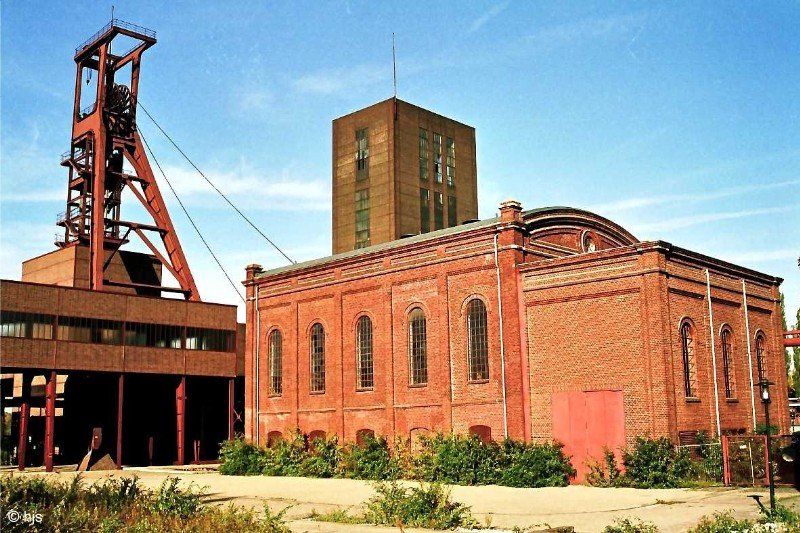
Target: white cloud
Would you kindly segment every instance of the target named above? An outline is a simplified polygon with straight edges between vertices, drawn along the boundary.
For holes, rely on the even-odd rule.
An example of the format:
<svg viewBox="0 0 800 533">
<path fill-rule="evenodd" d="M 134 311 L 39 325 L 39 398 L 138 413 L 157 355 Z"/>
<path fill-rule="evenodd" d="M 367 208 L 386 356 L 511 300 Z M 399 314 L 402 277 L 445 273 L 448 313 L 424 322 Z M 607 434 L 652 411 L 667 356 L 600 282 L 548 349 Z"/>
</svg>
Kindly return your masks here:
<svg viewBox="0 0 800 533">
<path fill-rule="evenodd" d="M 780 182 L 732 187 L 711 192 L 701 192 L 632 198 L 591 206 L 589 210 L 606 213 L 612 213 L 666 204 L 689 202 L 698 202 L 745 194 L 760 191 L 792 187 L 800 184 L 800 180 L 789 180 Z"/>
<path fill-rule="evenodd" d="M 467 33 L 473 33 L 477 31 L 492 19 L 504 11 L 508 6 L 511 0 L 505 0 L 505 1 L 497 3 L 479 17 L 473 21 Z"/>
<path fill-rule="evenodd" d="M 613 37 L 626 37 L 635 31 L 640 33 L 642 27 L 648 18 L 648 14 L 632 14 L 628 15 L 598 18 L 596 17 L 586 18 L 573 22 L 542 28 L 527 36 L 526 40 L 543 46 L 560 46 L 583 40 Z"/>
<path fill-rule="evenodd" d="M 374 83 L 392 80 L 391 64 L 386 64 L 365 64 L 336 69 L 325 69 L 303 75 L 293 82 L 294 88 L 300 92 L 305 93 L 328 95 L 347 93 L 353 87 L 363 87 Z"/>
<path fill-rule="evenodd" d="M 800 206 L 788 206 L 780 207 L 726 212 L 710 213 L 667 219 L 651 223 L 636 224 L 632 225 L 634 234 L 643 233 L 652 233 L 683 228 L 724 220 L 734 219 L 771 214 L 782 213 L 797 210 Z"/>
</svg>

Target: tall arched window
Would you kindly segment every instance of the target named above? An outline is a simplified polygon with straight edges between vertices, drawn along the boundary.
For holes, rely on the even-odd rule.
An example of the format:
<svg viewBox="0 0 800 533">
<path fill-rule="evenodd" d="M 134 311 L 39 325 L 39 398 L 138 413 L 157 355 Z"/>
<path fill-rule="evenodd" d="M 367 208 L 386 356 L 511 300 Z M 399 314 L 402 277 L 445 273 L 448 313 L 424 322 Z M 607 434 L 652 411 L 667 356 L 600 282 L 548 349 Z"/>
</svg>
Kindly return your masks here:
<svg viewBox="0 0 800 533">
<path fill-rule="evenodd" d="M 269 364 L 269 391 L 270 395 L 282 395 L 282 337 L 280 331 L 276 329 L 270 333 L 268 342 Z"/>
<path fill-rule="evenodd" d="M 697 390 L 697 373 L 695 359 L 694 333 L 692 324 L 687 319 L 681 323 L 680 330 L 683 370 L 685 397 L 695 397 Z"/>
<path fill-rule="evenodd" d="M 758 375 L 759 382 L 767 380 L 766 361 L 767 355 L 766 344 L 766 340 L 763 332 L 758 332 L 756 335 L 756 352 Z"/>
<path fill-rule="evenodd" d="M 357 388 L 360 390 L 368 390 L 373 389 L 374 385 L 373 343 L 372 336 L 372 322 L 368 316 L 363 316 L 358 319 L 356 326 L 356 347 L 357 369 Z"/>
<path fill-rule="evenodd" d="M 487 312 L 484 302 L 477 298 L 475 298 L 468 303 L 467 310 L 468 350 L 469 380 L 472 381 L 489 380 L 488 354 Z"/>
<path fill-rule="evenodd" d="M 735 398 L 735 390 L 734 367 L 732 349 L 732 333 L 730 328 L 726 326 L 722 328 L 721 339 L 723 363 L 723 372 L 726 398 Z"/>
<path fill-rule="evenodd" d="M 419 308 L 414 308 L 409 315 L 409 339 L 408 343 L 409 357 L 410 385 L 423 385 L 427 384 L 427 376 L 426 329 L 426 320 L 424 312 Z"/>
<path fill-rule="evenodd" d="M 310 379 L 310 391 L 316 393 L 325 393 L 325 335 L 323 326 L 319 323 L 315 323 L 311 328 L 310 341 L 310 368 L 311 372 Z"/>
</svg>

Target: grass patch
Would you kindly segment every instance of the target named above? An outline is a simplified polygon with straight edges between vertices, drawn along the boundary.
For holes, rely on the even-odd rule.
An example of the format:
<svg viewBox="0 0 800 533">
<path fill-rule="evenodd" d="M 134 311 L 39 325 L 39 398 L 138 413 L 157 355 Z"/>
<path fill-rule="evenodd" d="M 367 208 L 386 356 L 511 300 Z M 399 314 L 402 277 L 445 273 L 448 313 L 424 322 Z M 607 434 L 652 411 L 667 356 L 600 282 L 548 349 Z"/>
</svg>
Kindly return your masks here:
<svg viewBox="0 0 800 533">
<path fill-rule="evenodd" d="M 3 532 L 42 531 L 51 532 L 74 531 L 122 532 L 129 533 L 235 531 L 263 533 L 289 533 L 281 513 L 271 513 L 267 508 L 261 515 L 230 505 L 226 507 L 202 506 L 203 491 L 191 485 L 186 488 L 180 487 L 177 478 L 168 478 L 154 491 L 143 487 L 137 478 L 110 478 L 87 486 L 80 475 L 68 481 L 6 475 L 0 478 L 0 511 Z M 20 517 L 35 516 L 41 517 L 34 526 Z"/>
</svg>

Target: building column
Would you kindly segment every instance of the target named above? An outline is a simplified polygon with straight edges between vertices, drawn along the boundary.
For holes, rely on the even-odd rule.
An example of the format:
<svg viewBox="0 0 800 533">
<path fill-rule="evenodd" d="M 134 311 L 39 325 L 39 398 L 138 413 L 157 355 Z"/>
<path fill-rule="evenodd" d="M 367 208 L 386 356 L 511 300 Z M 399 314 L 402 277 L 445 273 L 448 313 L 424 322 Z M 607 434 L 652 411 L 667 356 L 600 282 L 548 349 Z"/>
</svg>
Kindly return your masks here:
<svg viewBox="0 0 800 533">
<path fill-rule="evenodd" d="M 234 397 L 234 382 L 235 378 L 231 377 L 228 381 L 228 440 L 232 440 L 234 437 L 234 423 L 235 419 L 234 410 L 235 406 Z"/>
<path fill-rule="evenodd" d="M 184 448 L 185 440 L 185 416 L 186 400 L 185 396 L 186 388 L 186 376 L 181 376 L 176 391 L 176 406 L 177 440 L 177 464 L 181 465 L 185 464 L 185 452 Z"/>
<path fill-rule="evenodd" d="M 117 422 L 116 445 L 116 462 L 117 468 L 122 468 L 123 438 L 123 418 L 124 396 L 124 374 L 120 373 L 118 377 L 118 387 L 117 410 Z"/>
<path fill-rule="evenodd" d="M 22 383 L 21 400 L 19 414 L 19 428 L 18 451 L 17 455 L 18 461 L 18 468 L 21 472 L 25 469 L 30 415 L 30 402 L 31 384 L 32 376 L 27 373 L 22 373 Z"/>
<path fill-rule="evenodd" d="M 46 402 L 45 413 L 46 417 L 45 426 L 45 448 L 44 452 L 45 472 L 53 472 L 54 440 L 55 410 L 56 388 L 56 371 L 52 370 L 47 376 L 47 380 L 45 390 L 45 398 Z"/>
</svg>

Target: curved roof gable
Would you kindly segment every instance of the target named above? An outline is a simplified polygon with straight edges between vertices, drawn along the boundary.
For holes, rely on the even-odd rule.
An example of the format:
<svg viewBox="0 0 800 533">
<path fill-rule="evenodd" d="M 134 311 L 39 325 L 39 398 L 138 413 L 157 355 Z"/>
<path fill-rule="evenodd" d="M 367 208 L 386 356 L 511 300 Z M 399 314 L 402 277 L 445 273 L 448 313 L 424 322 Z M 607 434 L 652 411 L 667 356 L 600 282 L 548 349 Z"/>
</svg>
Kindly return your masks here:
<svg viewBox="0 0 800 533">
<path fill-rule="evenodd" d="M 540 209 L 524 212 L 522 216 L 529 238 L 530 245 L 547 249 L 551 252 L 560 252 L 566 255 L 631 245 L 640 242 L 636 237 L 619 225 L 599 215 L 588 211 L 566 207 L 556 207 L 544 210 Z"/>
</svg>

